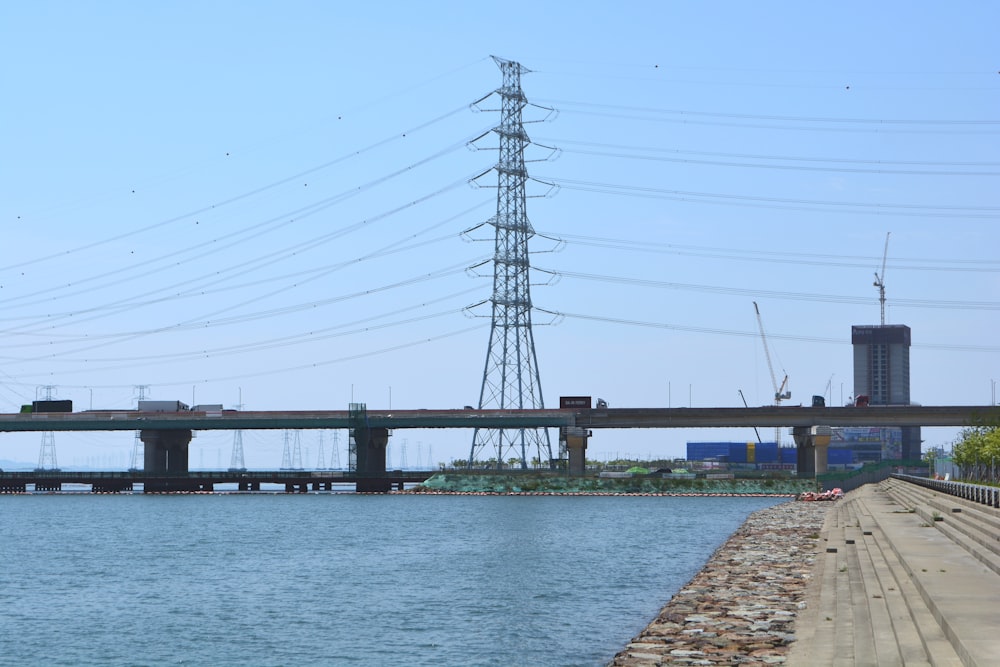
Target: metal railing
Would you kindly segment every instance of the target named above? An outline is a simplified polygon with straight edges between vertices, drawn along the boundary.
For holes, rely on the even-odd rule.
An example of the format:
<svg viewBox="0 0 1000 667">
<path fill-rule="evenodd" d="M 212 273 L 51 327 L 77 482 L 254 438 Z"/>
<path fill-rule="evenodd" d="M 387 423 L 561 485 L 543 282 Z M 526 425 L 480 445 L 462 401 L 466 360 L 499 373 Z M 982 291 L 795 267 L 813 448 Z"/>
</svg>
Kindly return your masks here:
<svg viewBox="0 0 1000 667">
<path fill-rule="evenodd" d="M 901 474 L 892 474 L 893 478 L 900 479 L 927 488 L 976 503 L 1000 509 L 1000 487 L 991 486 L 946 480 L 938 480 Z"/>
</svg>

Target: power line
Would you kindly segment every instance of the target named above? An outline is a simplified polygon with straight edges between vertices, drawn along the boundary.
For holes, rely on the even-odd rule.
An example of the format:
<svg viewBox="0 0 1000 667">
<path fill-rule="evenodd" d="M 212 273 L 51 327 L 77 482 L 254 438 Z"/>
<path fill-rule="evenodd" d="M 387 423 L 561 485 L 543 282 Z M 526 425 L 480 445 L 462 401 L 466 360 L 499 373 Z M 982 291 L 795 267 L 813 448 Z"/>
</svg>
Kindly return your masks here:
<svg viewBox="0 0 1000 667">
<path fill-rule="evenodd" d="M 669 282 L 656 280 L 546 269 L 534 266 L 534 270 L 551 275 L 586 280 L 663 289 L 679 290 L 750 297 L 764 297 L 787 300 L 864 305 L 870 305 L 874 298 L 846 295 L 837 295 L 767 290 Z M 893 298 L 892 303 L 894 307 L 910 307 L 967 310 L 1000 310 L 1000 302 Z"/>
<path fill-rule="evenodd" d="M 561 318 L 597 322 L 633 327 L 661 329 L 691 333 L 718 335 L 736 337 L 759 337 L 759 332 L 681 325 L 677 324 L 608 317 L 588 314 L 563 312 L 538 308 L 542 312 Z M 1000 346 L 984 346 L 924 343 L 926 344 L 912 344 L 911 347 L 921 349 L 978 352 L 1000 352 Z M 785 340 L 814 343 L 845 345 L 851 345 L 850 339 L 783 334 L 775 334 L 768 332 L 768 337 Z"/>
<path fill-rule="evenodd" d="M 560 146 L 571 145 L 622 150 L 687 155 L 743 159 L 776 160 L 799 162 L 826 162 L 838 164 L 881 165 L 897 166 L 968 167 L 993 167 L 1000 166 L 1000 162 L 988 161 L 928 161 L 860 159 L 825 157 L 816 157 L 745 153 L 735 153 L 689 150 L 670 148 L 659 148 L 648 146 L 635 146 L 587 141 L 580 141 L 552 138 L 542 139 Z"/>
<path fill-rule="evenodd" d="M 1000 132 L 1000 120 L 984 119 L 905 119 L 849 118 L 718 112 L 627 106 L 563 100 L 541 100 L 546 104 L 558 107 L 561 112 L 571 111 L 578 114 L 607 116 L 640 120 L 652 120 L 690 124 L 747 127 L 763 129 L 776 129 L 836 132 L 944 133 L 953 134 L 991 134 Z M 980 129 L 953 131 L 955 127 Z M 806 126 L 787 125 L 788 123 L 802 123 Z M 928 130 L 924 126 L 941 129 Z M 759 123 L 777 123 L 772 125 L 763 125 Z M 628 114 L 645 114 L 640 116 Z"/>
<path fill-rule="evenodd" d="M 825 254 L 795 251 L 774 251 L 690 245 L 657 242 L 646 239 L 636 240 L 589 236 L 547 230 L 544 234 L 572 244 L 623 250 L 631 252 L 658 253 L 757 262 L 767 262 L 815 266 L 832 266 L 852 268 L 869 268 L 878 262 L 880 258 L 837 254 Z M 1000 271 L 1000 260 L 993 259 L 945 258 L 916 258 L 894 257 L 889 266 L 895 270 L 943 271 L 966 272 L 984 272 L 988 273 Z"/>
<path fill-rule="evenodd" d="M 395 141 L 399 141 L 408 134 L 413 134 L 468 109 L 464 105 L 402 132 L 398 132 L 365 147 L 348 153 L 329 161 L 226 199 L 221 200 L 191 211 L 118 235 L 98 240 L 91 243 L 13 264 L 0 267 L 0 271 L 20 268 L 49 260 L 63 258 L 69 255 L 142 234 L 252 197 L 256 195 L 289 183 L 348 160 L 352 159 Z"/>
<path fill-rule="evenodd" d="M 936 176 L 993 176 L 1000 175 L 1000 171 L 986 171 L 924 170 L 877 167 L 866 168 L 839 166 L 816 166 L 797 164 L 774 164 L 698 159 L 660 155 L 643 155 L 618 151 L 573 149 L 561 148 L 563 152 L 585 155 L 697 165 L 807 172 L 823 172 L 869 174 Z M 734 154 L 714 154 L 721 157 L 726 156 L 737 158 L 768 160 L 780 160 L 804 162 L 818 162 L 823 160 L 808 158 L 797 158 L 777 156 L 772 157 Z M 694 155 L 714 155 L 697 151 L 678 151 L 674 149 L 659 149 L 621 146 L 621 150 L 660 153 L 665 152 Z M 904 162 L 899 163 L 874 161 L 842 161 L 832 160 L 833 162 L 880 165 L 908 164 Z M 559 144 L 576 143 L 563 141 Z M 950 163 L 940 163 L 945 166 Z M 999 163 L 984 163 L 994 165 Z"/>
<path fill-rule="evenodd" d="M 927 205 L 892 203 L 874 203 L 768 197 L 675 190 L 671 189 L 556 178 L 545 176 L 545 180 L 567 189 L 625 196 L 673 200 L 694 203 L 792 210 L 819 211 L 871 215 L 895 215 L 917 217 L 942 217 L 993 220 L 1000 216 L 1000 207 L 978 207 L 954 205 Z"/>
</svg>

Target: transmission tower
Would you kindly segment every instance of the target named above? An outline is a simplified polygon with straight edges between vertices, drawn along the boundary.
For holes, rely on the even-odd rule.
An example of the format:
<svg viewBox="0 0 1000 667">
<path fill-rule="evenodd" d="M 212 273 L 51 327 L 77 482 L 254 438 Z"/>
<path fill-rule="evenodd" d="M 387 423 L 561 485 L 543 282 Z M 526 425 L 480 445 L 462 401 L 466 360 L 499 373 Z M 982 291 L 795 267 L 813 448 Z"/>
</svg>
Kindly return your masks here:
<svg viewBox="0 0 1000 667">
<path fill-rule="evenodd" d="M 131 452 L 129 470 L 132 471 L 140 471 L 144 466 L 144 445 L 141 440 L 141 430 L 135 431 L 133 447 Z M 138 409 L 138 402 L 144 400 L 148 397 L 149 385 L 138 385 L 133 387 L 135 397 L 137 402 L 136 406 Z"/>
<path fill-rule="evenodd" d="M 321 430 L 318 435 L 318 448 L 319 450 L 317 462 L 317 470 L 322 470 L 326 469 L 326 465 L 324 447 L 324 438 L 323 433 Z"/>
<path fill-rule="evenodd" d="M 246 470 L 243 447 L 242 430 L 238 429 L 234 431 L 233 444 L 231 456 L 229 471 L 242 471 Z M 244 406 L 242 402 L 242 390 L 240 387 L 239 392 L 239 403 L 233 407 L 237 410 L 243 410 Z"/>
<path fill-rule="evenodd" d="M 282 460 L 280 468 L 282 470 L 288 470 L 292 469 L 292 459 L 290 441 L 290 432 L 287 428 L 283 433 L 283 449 Z"/>
<path fill-rule="evenodd" d="M 242 434 L 242 430 L 236 430 L 234 433 L 233 445 L 229 470 L 234 471 L 246 470 L 244 456 Z"/>
<path fill-rule="evenodd" d="M 38 470 L 58 470 L 56 453 L 54 432 L 50 431 L 46 431 L 42 433 L 39 456 Z M 44 390 L 43 400 L 48 401 L 52 401 L 56 392 L 56 387 L 52 385 L 47 385 L 36 389 L 36 398 L 38 397 L 39 389 Z"/>
<path fill-rule="evenodd" d="M 296 430 L 294 433 L 292 456 L 292 469 L 297 470 L 303 470 L 303 464 L 300 435 L 300 431 Z"/>
<path fill-rule="evenodd" d="M 526 182 L 528 177 L 523 154 L 530 141 L 523 127 L 522 112 L 527 103 L 520 84 L 521 74 L 530 72 L 519 63 L 494 57 L 503 74 L 502 86 L 497 92 L 501 98 L 501 123 L 493 129 L 499 137 L 497 208 L 496 215 L 489 222 L 495 229 L 495 242 L 491 329 L 478 408 L 531 409 L 544 407 L 531 325 L 530 272 L 528 241 L 534 234 L 526 213 Z M 497 429 L 476 428 L 474 435 L 468 465 L 472 466 L 485 449 L 496 456 L 496 468 L 502 468 L 508 459 L 518 459 L 522 469 L 526 469 L 530 452 L 536 452 L 541 461 L 551 460 L 551 446 L 548 430 L 539 428 Z"/>
<path fill-rule="evenodd" d="M 339 449 L 339 431 L 333 431 L 333 441 L 331 457 L 331 467 L 334 469 L 340 469 L 341 467 Z"/>
<path fill-rule="evenodd" d="M 38 466 L 38 470 L 58 470 L 56 453 L 54 432 L 50 431 L 44 431 L 42 435 Z"/>
</svg>

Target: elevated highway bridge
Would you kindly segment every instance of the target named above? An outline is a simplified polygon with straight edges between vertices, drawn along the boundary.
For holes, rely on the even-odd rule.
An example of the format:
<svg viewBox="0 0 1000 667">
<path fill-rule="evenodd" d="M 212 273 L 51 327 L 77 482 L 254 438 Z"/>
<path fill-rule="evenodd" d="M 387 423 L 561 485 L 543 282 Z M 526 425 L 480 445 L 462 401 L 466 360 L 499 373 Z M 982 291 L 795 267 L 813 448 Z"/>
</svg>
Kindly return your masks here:
<svg viewBox="0 0 1000 667">
<path fill-rule="evenodd" d="M 959 427 L 1000 419 L 1000 406 L 899 406 L 844 407 L 650 408 L 492 410 L 461 409 L 367 410 L 366 419 L 368 427 L 391 429 L 478 428 L 539 428 L 584 427 L 590 429 L 752 427 L 871 426 L 922 426 Z M 297 411 L 142 412 L 131 410 L 99 410 L 93 411 L 57 413 L 0 414 L 0 432 L 174 430 L 344 429 L 354 427 L 349 410 Z"/>
<path fill-rule="evenodd" d="M 106 410 L 75 412 L 37 412 L 0 415 L 0 432 L 91 431 L 138 431 L 144 445 L 144 476 L 165 477 L 160 490 L 189 488 L 191 474 L 188 465 L 189 445 L 193 431 L 275 429 L 354 429 L 357 462 L 356 481 L 358 491 L 388 491 L 392 482 L 386 472 L 386 448 L 391 430 L 436 428 L 499 429 L 557 428 L 569 454 L 569 474 L 584 474 L 586 446 L 595 429 L 751 427 L 790 427 L 797 447 L 798 473 L 824 472 L 831 427 L 915 427 L 919 426 L 960 427 L 983 423 L 1000 424 L 1000 406 L 881 406 L 859 407 L 765 407 L 745 408 L 621 408 L 504 410 L 451 409 L 447 410 L 372 410 L 361 413 L 346 411 L 211 411 L 145 412 L 134 410 Z"/>
</svg>

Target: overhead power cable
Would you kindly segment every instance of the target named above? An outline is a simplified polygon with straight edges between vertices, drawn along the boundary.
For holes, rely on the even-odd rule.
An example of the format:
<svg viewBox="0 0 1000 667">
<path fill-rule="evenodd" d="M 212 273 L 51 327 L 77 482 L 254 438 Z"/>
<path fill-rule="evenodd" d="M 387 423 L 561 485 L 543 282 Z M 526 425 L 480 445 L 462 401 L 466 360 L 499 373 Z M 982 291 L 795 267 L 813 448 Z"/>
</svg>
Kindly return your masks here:
<svg viewBox="0 0 1000 667">
<path fill-rule="evenodd" d="M 229 325 L 279 315 L 286 315 L 294 311 L 303 310 L 394 289 L 404 285 L 410 285 L 458 273 L 464 273 L 468 265 L 467 260 L 441 270 L 406 280 L 362 291 L 297 306 L 285 306 L 269 311 L 265 314 L 257 313 L 250 315 L 220 319 L 213 317 L 202 319 L 190 319 L 180 323 L 175 323 L 160 327 L 105 336 L 90 336 L 84 337 L 88 344 L 82 347 L 18 360 L 26 362 L 65 357 L 67 355 L 83 352 L 129 341 L 155 334 Z M 76 343 L 74 339 L 67 343 Z"/>
<path fill-rule="evenodd" d="M 1000 207 L 976 207 L 953 205 L 931 205 L 884 203 L 844 202 L 838 201 L 782 198 L 675 190 L 653 187 L 602 183 L 598 182 L 555 178 L 545 175 L 543 179 L 565 189 L 637 197 L 673 200 L 694 203 L 793 210 L 820 211 L 873 215 L 899 215 L 915 217 L 943 217 L 992 220 L 1000 218 Z"/>
<path fill-rule="evenodd" d="M 215 202 L 194 210 L 117 235 L 98 240 L 84 245 L 43 256 L 0 267 L 0 271 L 19 268 L 66 256 L 145 233 L 225 206 L 237 202 L 297 180 L 309 175 L 364 154 L 392 142 L 401 140 L 408 134 L 412 134 L 431 126 L 461 112 L 467 111 L 466 104 L 400 133 L 395 134 L 362 148 L 343 155 L 335 159 L 229 198 Z"/>
<path fill-rule="evenodd" d="M 156 383 L 158 387 L 183 386 L 189 387 L 193 385 L 226 382 L 248 378 L 269 376 L 325 367 L 327 366 L 390 353 L 446 339 L 474 331 L 486 327 L 489 323 L 483 323 L 460 329 L 399 344 L 335 358 L 241 374 L 209 378 L 201 377 L 172 381 L 161 381 Z M 86 388 L 101 389 L 117 389 L 134 385 L 104 385 L 89 384 L 81 386 Z M 100 369 L 85 368 L 72 371 L 66 371 L 61 374 L 89 373 Z M 116 368 L 132 368 L 135 364 L 127 364 Z M 39 384 L 39 382 L 21 383 L 30 386 Z M 71 386 L 61 382 L 59 386 Z"/>
<path fill-rule="evenodd" d="M 623 250 L 633 252 L 656 253 L 735 260 L 816 266 L 832 266 L 852 268 L 869 268 L 876 265 L 881 258 L 871 257 L 825 254 L 791 251 L 772 251 L 741 248 L 730 248 L 653 242 L 648 239 L 634 240 L 587 236 L 548 230 L 539 233 L 571 244 Z M 1000 271 L 1000 259 L 944 258 L 917 258 L 893 257 L 890 267 L 894 270 L 940 271 L 951 272 L 983 272 L 990 273 Z"/>
<path fill-rule="evenodd" d="M 595 156 L 696 165 L 809 172 L 857 173 L 930 176 L 993 176 L 1000 175 L 1000 171 L 973 170 L 912 169 L 891 168 L 891 165 L 902 165 L 909 164 L 930 166 L 935 163 L 914 163 L 883 161 L 829 160 L 835 164 L 870 164 L 872 167 L 816 166 L 801 163 L 808 162 L 822 162 L 822 159 L 716 153 L 708 153 L 697 151 L 682 151 L 671 149 L 619 146 L 618 151 L 600 150 L 589 150 L 578 148 L 565 148 L 566 144 L 586 144 L 587 142 L 571 142 L 552 140 L 559 144 L 561 152 Z M 664 153 L 679 155 L 699 155 L 775 161 L 788 161 L 794 164 L 782 164 L 775 162 L 743 162 L 719 160 L 697 159 L 686 157 L 675 157 Z M 999 167 L 1000 163 L 981 163 Z M 938 163 L 945 165 L 952 163 Z"/>
<path fill-rule="evenodd" d="M 623 284 L 661 289 L 668 289 L 730 295 L 748 297 L 763 297 L 776 299 L 860 305 L 870 305 L 875 299 L 871 297 L 765 290 L 681 283 L 654 280 L 555 270 L 534 267 L 533 270 L 556 276 L 609 283 Z M 906 307 L 966 310 L 1000 310 L 1000 302 L 893 298 L 892 302 L 894 307 Z"/>
<path fill-rule="evenodd" d="M 226 236 L 224 241 L 201 242 L 131 266 L 113 270 L 75 281 L 70 285 L 77 286 L 101 279 L 117 276 L 117 280 L 75 291 L 63 292 L 52 299 L 69 298 L 98 289 L 117 286 L 123 274 L 136 273 L 146 277 L 218 253 L 316 214 L 374 187 L 465 146 L 467 141 L 463 139 L 414 163 L 361 185 L 349 188 L 337 194 L 281 214 Z M 428 195 L 417 199 L 389 212 L 369 218 L 328 234 L 318 236 L 256 258 L 243 259 L 227 268 L 213 270 L 208 276 L 217 282 L 225 275 L 242 275 L 269 265 L 275 257 L 281 258 L 316 247 L 342 235 L 362 228 L 371 223 L 448 191 L 467 184 L 466 177 Z M 40 296 L 65 289 L 67 285 L 60 285 L 1 300 L 0 303 L 12 304 L 22 301 L 37 301 Z M 199 253 L 181 261 L 176 261 L 157 267 L 151 266 L 190 252 Z M 203 286 L 206 276 L 190 278 L 186 282 Z M 170 289 L 162 286 L 159 291 Z"/>
<path fill-rule="evenodd" d="M 619 325 L 670 330 L 692 333 L 720 335 L 740 337 L 759 337 L 759 332 L 688 326 L 666 323 L 616 318 L 576 313 L 570 313 L 538 308 L 536 309 L 558 318 L 575 319 Z M 920 349 L 979 352 L 986 351 L 993 352 L 1000 351 L 1000 346 L 982 346 L 927 343 L 923 344 L 913 344 L 912 347 Z M 768 337 L 773 338 L 794 341 L 843 345 L 847 346 L 851 344 L 849 339 L 781 334 L 773 334 L 768 331 Z"/>
<path fill-rule="evenodd" d="M 1000 132 L 1000 120 L 985 119 L 877 119 L 751 114 L 637 107 L 562 100 L 542 100 L 539 102 L 557 107 L 564 113 L 569 112 L 590 115 L 691 124 L 745 127 L 772 129 L 842 132 L 929 133 L 965 134 L 991 134 Z M 790 124 L 799 122 L 802 126 Z"/>
<path fill-rule="evenodd" d="M 295 280 L 296 287 L 303 285 L 350 266 L 354 266 L 366 261 L 412 250 L 455 237 L 460 234 L 450 234 L 405 245 L 400 244 L 466 215 L 489 202 L 483 202 L 436 223 L 403 239 L 399 239 L 364 255 L 303 271 L 289 273 L 214 289 L 209 288 L 224 282 L 223 280 L 209 281 L 211 277 L 229 270 L 220 269 L 208 274 L 191 278 L 125 299 L 84 309 L 50 315 L 0 319 L 27 320 L 35 324 L 35 328 L 29 328 L 32 324 L 25 324 L 2 331 L 7 335 L 32 335 L 57 328 L 56 322 L 62 321 L 61 326 L 70 326 L 147 306 L 181 299 L 198 298 L 259 285 L 274 284 L 282 281 Z M 177 292 L 177 288 L 192 284 L 191 290 Z M 259 295 L 252 300 L 257 301 L 264 297 Z M 235 265 L 229 269 L 238 269 L 240 265 Z M 81 317 L 89 313 L 91 317 Z"/>
<path fill-rule="evenodd" d="M 610 144 L 588 141 L 579 141 L 554 138 L 545 138 L 539 140 L 555 144 L 561 147 L 569 145 L 632 151 L 643 151 L 659 153 L 740 159 L 775 160 L 797 162 L 869 165 L 942 167 L 1000 167 L 1000 162 L 994 161 L 925 161 L 860 159 L 829 157 L 814 157 L 779 155 L 685 150 L 672 148 L 659 148 L 647 146 L 635 146 L 616 144 Z"/>
</svg>

